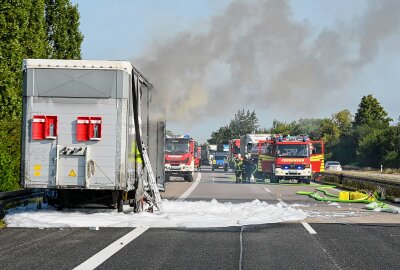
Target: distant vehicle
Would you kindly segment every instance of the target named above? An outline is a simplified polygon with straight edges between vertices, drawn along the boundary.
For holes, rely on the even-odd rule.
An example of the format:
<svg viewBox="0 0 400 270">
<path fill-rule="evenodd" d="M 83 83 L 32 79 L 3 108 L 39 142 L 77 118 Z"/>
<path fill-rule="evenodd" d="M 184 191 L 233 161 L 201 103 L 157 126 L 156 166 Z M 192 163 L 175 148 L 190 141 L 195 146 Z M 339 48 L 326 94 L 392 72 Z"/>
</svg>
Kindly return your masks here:
<svg viewBox="0 0 400 270">
<path fill-rule="evenodd" d="M 214 157 L 212 164 L 212 171 L 213 171 L 218 168 L 220 168 L 224 169 L 225 172 L 228 171 L 228 165 L 227 156 L 225 153 L 221 153 L 217 152 Z"/>
<path fill-rule="evenodd" d="M 337 161 L 327 161 L 325 164 L 325 170 L 330 171 L 342 171 L 342 167 L 340 163 Z"/>
</svg>

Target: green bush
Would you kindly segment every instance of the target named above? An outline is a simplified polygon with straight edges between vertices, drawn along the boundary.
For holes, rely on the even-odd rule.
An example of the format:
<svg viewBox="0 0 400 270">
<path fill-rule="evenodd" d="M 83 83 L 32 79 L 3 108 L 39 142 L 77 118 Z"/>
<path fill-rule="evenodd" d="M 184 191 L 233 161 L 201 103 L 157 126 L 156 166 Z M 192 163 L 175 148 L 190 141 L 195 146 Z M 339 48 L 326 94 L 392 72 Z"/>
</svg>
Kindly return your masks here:
<svg viewBox="0 0 400 270">
<path fill-rule="evenodd" d="M 8 191 L 15 190 L 20 188 L 19 182 L 20 176 L 20 145 L 21 129 L 20 125 L 21 121 L 17 119 L 6 119 L 8 118 L 0 120 L 0 191 Z"/>
</svg>

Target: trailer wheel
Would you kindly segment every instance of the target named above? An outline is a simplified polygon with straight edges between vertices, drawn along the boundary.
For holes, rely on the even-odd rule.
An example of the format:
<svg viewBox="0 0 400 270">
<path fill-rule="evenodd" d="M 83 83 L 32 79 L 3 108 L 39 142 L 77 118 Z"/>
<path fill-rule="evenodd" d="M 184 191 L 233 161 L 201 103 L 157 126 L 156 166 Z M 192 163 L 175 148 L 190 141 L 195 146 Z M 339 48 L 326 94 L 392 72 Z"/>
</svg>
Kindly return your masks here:
<svg viewBox="0 0 400 270">
<path fill-rule="evenodd" d="M 119 191 L 118 193 L 118 197 L 117 206 L 118 212 L 123 212 L 123 206 L 124 202 L 123 199 L 123 191 Z"/>
<path fill-rule="evenodd" d="M 0 205 L 0 219 L 3 219 L 5 215 L 5 211 L 4 207 Z"/>
</svg>

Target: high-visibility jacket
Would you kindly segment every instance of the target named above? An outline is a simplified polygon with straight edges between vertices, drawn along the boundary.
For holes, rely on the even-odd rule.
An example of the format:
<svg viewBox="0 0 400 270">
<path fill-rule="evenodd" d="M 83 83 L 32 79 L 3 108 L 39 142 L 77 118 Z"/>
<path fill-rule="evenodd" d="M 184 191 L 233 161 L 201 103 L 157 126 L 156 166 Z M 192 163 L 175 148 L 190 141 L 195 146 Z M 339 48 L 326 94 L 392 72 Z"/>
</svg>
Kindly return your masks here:
<svg viewBox="0 0 400 270">
<path fill-rule="evenodd" d="M 242 171 L 243 167 L 243 163 L 242 160 L 235 160 L 235 170 L 238 171 Z"/>
<path fill-rule="evenodd" d="M 135 158 L 136 163 L 141 164 L 143 162 L 141 157 L 140 152 L 136 144 L 136 141 L 133 141 L 131 145 L 131 153 L 128 155 L 130 163 L 131 162 L 133 162 L 133 158 Z"/>
</svg>

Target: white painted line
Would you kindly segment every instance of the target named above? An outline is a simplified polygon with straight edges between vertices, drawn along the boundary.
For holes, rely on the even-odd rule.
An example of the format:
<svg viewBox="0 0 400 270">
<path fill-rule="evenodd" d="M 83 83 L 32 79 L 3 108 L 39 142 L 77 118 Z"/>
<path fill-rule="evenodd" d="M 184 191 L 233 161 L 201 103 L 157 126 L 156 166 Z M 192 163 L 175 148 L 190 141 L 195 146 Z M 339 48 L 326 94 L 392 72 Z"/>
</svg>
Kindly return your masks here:
<svg viewBox="0 0 400 270">
<path fill-rule="evenodd" d="M 194 190 L 200 182 L 201 178 L 201 173 L 198 173 L 197 177 L 195 181 L 186 192 L 181 195 L 177 200 L 178 201 L 184 201 Z"/>
<path fill-rule="evenodd" d="M 97 267 L 113 255 L 124 247 L 143 233 L 149 228 L 147 227 L 137 227 L 137 228 L 128 233 L 105 248 L 87 260 L 75 268 L 73 270 L 91 270 Z"/>
<path fill-rule="evenodd" d="M 277 200 L 280 202 L 283 207 L 288 207 L 288 204 L 283 201 L 282 199 L 278 198 Z"/>
<path fill-rule="evenodd" d="M 271 192 L 268 188 L 264 188 L 267 192 L 271 193 Z"/>
<path fill-rule="evenodd" d="M 310 234 L 317 234 L 317 232 L 306 222 L 301 222 L 302 224 L 307 230 Z"/>
<path fill-rule="evenodd" d="M 239 266 L 239 270 L 243 269 L 242 268 L 242 264 L 243 252 L 243 232 L 244 226 L 241 227 L 240 238 L 240 251 Z"/>
</svg>

